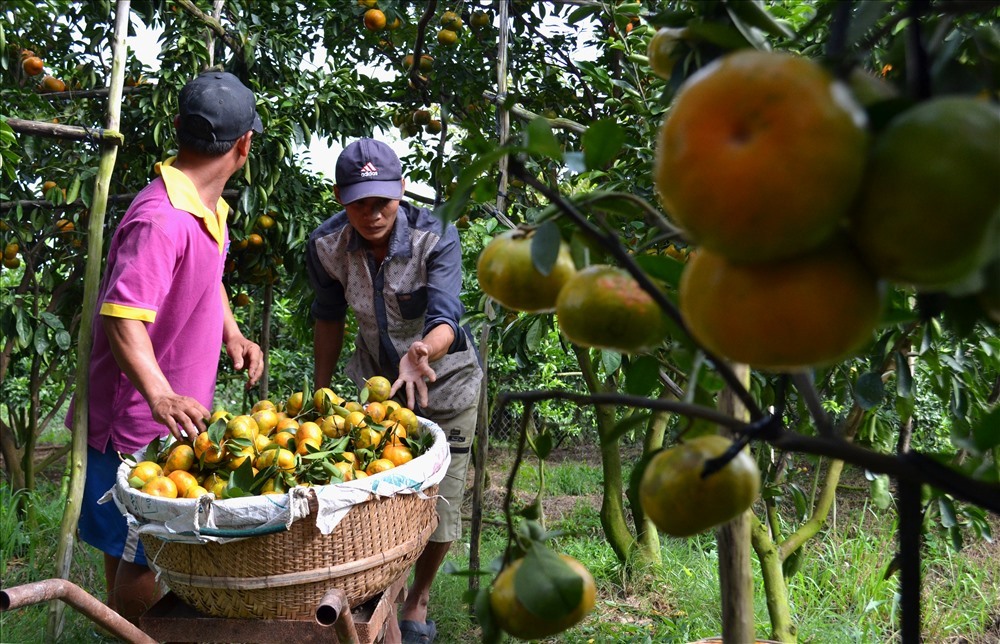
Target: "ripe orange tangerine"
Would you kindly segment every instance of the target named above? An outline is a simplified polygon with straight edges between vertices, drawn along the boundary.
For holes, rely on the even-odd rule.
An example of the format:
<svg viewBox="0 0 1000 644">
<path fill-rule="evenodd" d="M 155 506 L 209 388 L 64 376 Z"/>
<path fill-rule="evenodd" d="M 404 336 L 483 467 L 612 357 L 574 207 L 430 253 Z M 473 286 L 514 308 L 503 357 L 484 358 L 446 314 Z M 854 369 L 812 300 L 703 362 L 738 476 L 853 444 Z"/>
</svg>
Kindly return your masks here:
<svg viewBox="0 0 1000 644">
<path fill-rule="evenodd" d="M 34 76 L 41 73 L 44 68 L 44 64 L 41 58 L 34 56 L 27 56 L 22 62 L 23 71 L 29 76 Z"/>
<path fill-rule="evenodd" d="M 744 262 L 773 260 L 797 255 L 826 241 L 846 216 L 861 183 L 867 151 L 866 115 L 847 89 L 814 61 L 787 53 L 741 50 L 707 65 L 682 85 L 660 130 L 656 151 L 654 182 L 664 208 L 685 229 L 692 240 L 731 259 Z"/>
<path fill-rule="evenodd" d="M 736 264 L 707 249 L 699 249 L 687 265 L 679 286 L 680 310 L 693 337 L 706 348 L 730 360 L 768 371 L 789 371 L 831 363 L 844 358 L 870 339 L 880 318 L 882 289 L 877 279 L 846 245 L 834 244 L 801 256 L 781 261 L 752 264 Z"/>
<path fill-rule="evenodd" d="M 624 353 L 641 352 L 658 346 L 666 337 L 667 330 L 665 317 L 659 306 L 628 272 L 623 269 L 607 265 L 593 265 L 579 271 L 566 281 L 556 300 L 557 324 L 568 339 L 581 346 L 610 349 Z"/>
<path fill-rule="evenodd" d="M 371 31 L 380 31 L 386 29 L 387 21 L 385 14 L 380 10 L 375 8 L 371 8 L 364 13 L 363 20 L 364 26 Z"/>
</svg>

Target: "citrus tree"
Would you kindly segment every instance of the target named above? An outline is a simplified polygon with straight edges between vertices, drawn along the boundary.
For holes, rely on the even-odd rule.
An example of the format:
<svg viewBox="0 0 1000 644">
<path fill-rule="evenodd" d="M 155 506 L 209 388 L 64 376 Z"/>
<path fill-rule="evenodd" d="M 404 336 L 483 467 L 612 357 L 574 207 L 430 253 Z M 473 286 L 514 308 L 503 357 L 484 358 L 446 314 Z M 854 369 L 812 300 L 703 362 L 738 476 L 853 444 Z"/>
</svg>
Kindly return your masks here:
<svg viewBox="0 0 1000 644">
<path fill-rule="evenodd" d="M 751 517 L 753 547 L 761 560 L 775 638 L 794 640 L 794 627 L 784 596 L 784 579 L 795 571 L 801 546 L 823 526 L 845 460 L 873 472 L 872 492 L 880 508 L 892 505 L 887 474 L 893 476 L 901 519 L 900 550 L 911 571 L 903 574 L 904 635 L 919 631 L 919 534 L 926 524 L 938 525 L 958 546 L 965 531 L 988 536 L 983 508 L 995 511 L 997 424 L 996 314 L 993 302 L 997 254 L 998 188 L 984 176 L 997 165 L 996 31 L 986 20 L 992 5 L 958 8 L 927 4 L 774 3 L 767 12 L 759 3 L 669 3 L 642 16 L 661 28 L 649 42 L 650 66 L 668 81 L 654 84 L 667 115 L 661 128 L 634 147 L 628 111 L 612 126 L 593 119 L 581 137 L 553 132 L 552 124 L 533 119 L 506 151 L 487 148 L 460 179 L 457 194 L 476 201 L 478 175 L 499 156 L 510 155 L 515 174 L 549 203 L 526 217 L 533 228 L 529 263 L 508 252 L 519 281 L 537 284 L 558 274 L 559 245 L 581 231 L 634 277 L 635 284 L 593 278 L 578 293 L 567 279 L 555 303 L 558 327 L 586 364 L 606 380 L 589 380 L 591 397 L 562 392 L 507 393 L 505 399 L 527 402 L 553 397 L 669 411 L 696 420 L 681 429 L 687 444 L 709 424 L 735 430 L 738 442 L 700 476 L 728 466 L 746 442 L 761 439 L 777 449 L 757 453 L 766 484 L 759 518 Z M 654 457 L 643 469 L 670 483 L 642 486 L 647 498 L 659 493 L 675 522 L 704 515 L 694 466 Z M 808 496 L 787 469 L 789 451 L 832 458 L 818 491 Z M 750 423 L 709 413 L 705 407 L 725 385 L 749 411 Z M 651 352 L 645 335 L 662 327 L 633 290 L 639 285 L 673 321 Z M 601 442 L 604 448 L 635 426 L 635 416 L 610 409 Z M 606 521 L 605 532 L 623 560 L 644 542 Z M 607 396 L 607 392 L 662 393 L 679 372 L 678 402 Z M 534 304 L 517 301 L 480 274 L 480 283 L 497 302 L 531 313 Z M 941 418 L 940 409 L 949 409 L 950 446 L 937 428 L 920 425 L 922 417 Z M 624 174 L 624 190 L 608 194 L 592 186 Z M 750 382 L 742 382 L 729 361 L 754 367 Z M 735 483 L 718 497 L 733 500 L 746 485 Z M 792 516 L 783 516 L 782 499 L 794 501 Z M 959 359 L 942 370 L 942 351 Z M 579 310 L 560 306 L 563 300 L 584 301 Z M 641 519 L 644 510 L 631 494 L 633 514 Z M 691 475 L 667 478 L 667 466 Z M 614 9 L 575 8 L 570 15 Z M 953 227 L 942 211 L 956 212 Z M 951 132 L 947 149 L 938 135 Z M 653 419 L 646 436 L 657 438 Z"/>
</svg>

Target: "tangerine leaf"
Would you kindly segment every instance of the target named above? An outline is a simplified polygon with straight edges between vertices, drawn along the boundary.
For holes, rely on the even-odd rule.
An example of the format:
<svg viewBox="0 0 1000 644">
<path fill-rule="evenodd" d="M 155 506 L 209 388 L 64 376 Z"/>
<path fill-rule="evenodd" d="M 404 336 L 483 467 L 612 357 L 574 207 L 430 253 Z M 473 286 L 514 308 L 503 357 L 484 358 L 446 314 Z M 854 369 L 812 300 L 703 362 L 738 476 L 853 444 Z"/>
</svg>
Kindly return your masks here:
<svg viewBox="0 0 1000 644">
<path fill-rule="evenodd" d="M 805 519 L 809 514 L 809 504 L 805 493 L 797 484 L 790 484 L 789 487 L 794 505 L 796 510 L 796 514 L 799 520 Z"/>
<path fill-rule="evenodd" d="M 544 117 L 538 117 L 529 122 L 525 135 L 525 147 L 528 152 L 556 160 L 561 160 L 563 155 L 562 147 L 553 132 L 548 120 Z"/>
<path fill-rule="evenodd" d="M 249 459 L 245 459 L 235 471 L 233 471 L 226 486 L 227 494 L 227 498 L 234 498 L 233 492 L 239 492 L 238 496 L 246 496 L 250 494 L 249 490 L 253 487 L 254 481 L 254 476 L 252 467 Z"/>
<path fill-rule="evenodd" d="M 553 220 L 548 220 L 536 228 L 531 240 L 531 256 L 534 267 L 544 276 L 549 276 L 558 258 L 562 242 L 562 238 L 558 227 Z"/>
<path fill-rule="evenodd" d="M 548 336 L 548 326 L 542 316 L 533 316 L 528 325 L 524 338 L 525 344 L 531 351 L 541 351 L 541 345 Z"/>
<path fill-rule="evenodd" d="M 871 481 L 870 486 L 870 490 L 873 500 L 878 508 L 882 510 L 888 509 L 892 504 L 892 496 L 889 487 L 889 481 L 888 476 L 880 474 L 875 476 Z"/>
<path fill-rule="evenodd" d="M 533 442 L 533 449 L 539 459 L 544 460 L 551 452 L 554 446 L 552 435 L 547 431 L 543 431 L 536 436 Z"/>
<path fill-rule="evenodd" d="M 503 636 L 503 632 L 496 624 L 494 619 L 490 602 L 489 586 L 485 586 L 480 588 L 476 595 L 475 602 L 475 615 L 482 631 L 482 642 L 485 644 L 499 644 L 502 640 Z"/>
<path fill-rule="evenodd" d="M 626 392 L 633 395 L 644 396 L 650 394 L 659 382 L 659 374 L 660 364 L 657 359 L 649 355 L 643 355 L 629 361 L 624 370 Z"/>
<path fill-rule="evenodd" d="M 617 155 L 625 141 L 625 132 L 613 119 L 600 119 L 592 124 L 584 133 L 582 137 L 582 144 L 586 169 L 598 169 L 610 163 Z"/>
<path fill-rule="evenodd" d="M 938 500 L 940 515 L 940 522 L 942 526 L 949 529 L 958 525 L 954 503 L 948 496 L 941 496 Z"/>
<path fill-rule="evenodd" d="M 610 350 L 601 350 L 601 361 L 607 375 L 608 374 L 613 374 L 621 367 L 622 357 L 620 353 Z"/>
<path fill-rule="evenodd" d="M 873 372 L 867 372 L 859 377 L 855 383 L 854 392 L 854 396 L 860 407 L 865 410 L 871 409 L 877 406 L 881 403 L 884 396 L 884 386 L 880 374 Z"/>
<path fill-rule="evenodd" d="M 225 434 L 227 423 L 226 418 L 219 418 L 210 425 L 208 429 L 209 438 L 213 444 L 217 446 L 220 444 Z"/>
<path fill-rule="evenodd" d="M 897 382 L 897 392 L 900 397 L 909 397 L 912 386 L 912 373 L 906 355 L 902 352 L 896 352 L 895 355 Z"/>
<path fill-rule="evenodd" d="M 896 396 L 896 412 L 900 419 L 901 423 L 905 423 L 909 421 L 913 414 L 915 407 L 915 399 L 911 396 L 906 397 L 900 396 Z"/>
<path fill-rule="evenodd" d="M 686 24 L 686 28 L 694 40 L 702 40 L 719 46 L 727 50 L 741 49 L 751 45 L 742 34 L 734 27 L 714 22 L 707 22 L 699 20 L 692 20 Z"/>
<path fill-rule="evenodd" d="M 857 44 L 879 21 L 884 15 L 892 9 L 891 3 L 886 3 L 879 0 L 863 0 L 858 3 L 850 21 L 847 34 L 847 44 Z"/>
<path fill-rule="evenodd" d="M 957 552 L 962 550 L 964 543 L 961 528 L 956 525 L 949 529 L 949 534 L 953 550 Z"/>
<path fill-rule="evenodd" d="M 637 263 L 648 275 L 662 281 L 671 286 L 676 287 L 679 285 L 680 279 L 685 265 L 681 262 L 668 255 L 640 255 L 635 258 Z"/>
<path fill-rule="evenodd" d="M 572 613 L 583 598 L 583 580 L 552 549 L 536 544 L 527 553 L 521 566 L 517 569 L 514 580 L 515 594 L 526 610 L 536 616 L 554 620 L 562 618 Z"/>
<path fill-rule="evenodd" d="M 972 433 L 975 445 L 979 450 L 985 452 L 994 448 L 1000 445 L 1000 408 L 997 408 L 984 416 L 972 429 Z"/>
</svg>

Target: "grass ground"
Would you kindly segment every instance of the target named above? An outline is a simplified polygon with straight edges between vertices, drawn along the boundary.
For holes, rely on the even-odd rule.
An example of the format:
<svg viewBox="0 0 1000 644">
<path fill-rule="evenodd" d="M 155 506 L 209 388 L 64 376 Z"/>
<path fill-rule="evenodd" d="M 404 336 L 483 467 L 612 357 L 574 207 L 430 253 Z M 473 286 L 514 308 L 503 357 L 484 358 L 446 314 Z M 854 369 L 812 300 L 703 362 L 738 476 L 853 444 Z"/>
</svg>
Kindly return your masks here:
<svg viewBox="0 0 1000 644">
<path fill-rule="evenodd" d="M 595 451 L 587 446 L 561 448 L 547 465 L 547 493 L 544 508 L 548 528 L 565 530 L 556 547 L 580 560 L 593 572 L 599 586 L 596 610 L 581 624 L 554 641 L 574 643 L 607 642 L 689 642 L 721 633 L 714 538 L 708 534 L 685 540 L 663 538 L 661 566 L 626 576 L 603 537 L 599 516 L 601 474 Z M 827 529 L 807 546 L 802 568 L 789 579 L 789 593 L 800 641 L 826 644 L 884 642 L 896 639 L 897 606 L 895 596 L 898 577 L 882 578 L 893 553 L 895 514 L 874 509 L 863 490 L 863 477 L 848 471 L 847 477 L 856 487 L 846 486 Z M 955 644 L 992 644 L 1000 641 L 1000 547 L 995 543 L 973 542 L 957 554 L 931 538 L 924 550 L 924 593 L 923 620 L 925 641 Z M 47 482 L 36 498 L 40 521 L 34 529 L 18 524 L 9 513 L 10 499 L 0 497 L 0 578 L 7 587 L 54 576 L 54 546 L 63 507 L 57 480 Z M 442 572 L 435 583 L 430 616 L 437 622 L 440 643 L 478 642 L 479 631 L 469 614 L 465 596 L 469 578 Z M 484 565 L 500 555 L 507 541 L 502 523 L 503 486 L 513 460 L 511 452 L 502 447 L 493 449 L 489 458 L 490 485 L 484 494 L 485 524 L 481 556 Z M 46 607 L 37 606 L 0 614 L 0 642 L 45 642 Z M 79 545 L 70 579 L 95 596 L 104 597 L 99 555 L 88 546 Z M 87 619 L 67 608 L 67 625 L 61 642 L 100 642 Z M 762 586 L 756 574 L 755 611 L 758 637 L 766 637 L 770 631 Z M 468 567 L 468 540 L 455 544 L 446 565 L 459 571 Z M 516 488 L 526 499 L 534 494 L 533 473 L 521 471 Z M 0 482 L 0 492 L 9 498 L 9 487 Z M 1000 530 L 1000 521 L 994 516 L 994 531 Z"/>
</svg>

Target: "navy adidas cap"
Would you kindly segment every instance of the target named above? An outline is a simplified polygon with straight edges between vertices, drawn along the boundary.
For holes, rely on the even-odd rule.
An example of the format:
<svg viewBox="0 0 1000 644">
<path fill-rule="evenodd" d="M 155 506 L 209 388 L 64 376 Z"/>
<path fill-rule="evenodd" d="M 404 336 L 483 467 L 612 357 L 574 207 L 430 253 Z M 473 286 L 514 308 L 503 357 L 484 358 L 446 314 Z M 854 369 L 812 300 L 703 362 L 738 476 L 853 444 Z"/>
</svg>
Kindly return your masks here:
<svg viewBox="0 0 1000 644">
<path fill-rule="evenodd" d="M 340 202 L 346 205 L 364 198 L 377 197 L 395 200 L 401 200 L 403 193 L 401 162 L 391 147 L 384 143 L 370 138 L 362 138 L 348 145 L 341 153 L 336 163 L 335 176 Z"/>
<path fill-rule="evenodd" d="M 262 121 L 256 110 L 254 94 L 233 74 L 220 71 L 208 71 L 200 74 L 184 86 L 179 95 L 179 115 L 178 128 L 195 138 L 211 141 L 234 141 L 252 129 L 256 133 L 263 133 Z"/>
</svg>

